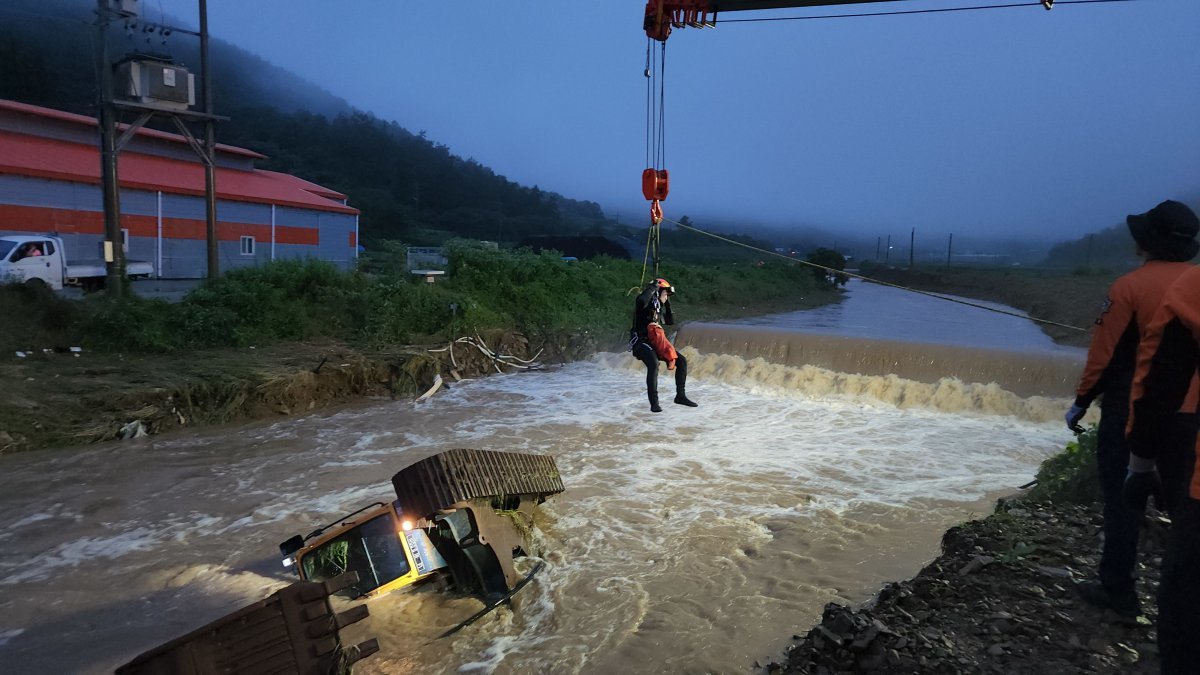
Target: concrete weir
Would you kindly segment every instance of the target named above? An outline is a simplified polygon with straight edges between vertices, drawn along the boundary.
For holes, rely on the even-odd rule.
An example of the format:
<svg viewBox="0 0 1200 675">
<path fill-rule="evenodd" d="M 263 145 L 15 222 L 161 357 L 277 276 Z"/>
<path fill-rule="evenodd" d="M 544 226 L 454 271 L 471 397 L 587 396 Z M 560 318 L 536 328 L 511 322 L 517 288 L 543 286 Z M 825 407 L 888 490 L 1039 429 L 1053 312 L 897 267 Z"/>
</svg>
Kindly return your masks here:
<svg viewBox="0 0 1200 675">
<path fill-rule="evenodd" d="M 1017 396 L 1070 397 L 1083 367 L 1083 357 L 1070 353 L 1007 350 L 800 332 L 769 327 L 706 323 L 688 323 L 679 330 L 674 343 L 679 347 L 689 346 L 702 353 L 735 355 L 746 359 L 761 358 L 770 363 L 795 367 L 812 366 L 836 372 L 876 376 L 891 375 L 920 382 L 932 383 L 944 378 L 956 378 L 966 383 L 995 384 Z"/>
</svg>

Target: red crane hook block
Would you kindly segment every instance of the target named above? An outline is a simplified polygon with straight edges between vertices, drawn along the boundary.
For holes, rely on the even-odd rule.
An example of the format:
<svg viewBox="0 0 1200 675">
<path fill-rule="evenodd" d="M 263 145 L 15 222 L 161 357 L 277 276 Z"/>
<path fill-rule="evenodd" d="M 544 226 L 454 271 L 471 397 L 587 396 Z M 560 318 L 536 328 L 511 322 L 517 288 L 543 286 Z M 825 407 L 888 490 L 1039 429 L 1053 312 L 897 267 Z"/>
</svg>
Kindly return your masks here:
<svg viewBox="0 0 1200 675">
<path fill-rule="evenodd" d="M 647 200 L 654 201 L 658 201 L 665 200 L 669 191 L 669 172 L 666 170 L 657 170 L 650 168 L 643 171 L 642 178 L 642 187 L 644 196 Z"/>
</svg>

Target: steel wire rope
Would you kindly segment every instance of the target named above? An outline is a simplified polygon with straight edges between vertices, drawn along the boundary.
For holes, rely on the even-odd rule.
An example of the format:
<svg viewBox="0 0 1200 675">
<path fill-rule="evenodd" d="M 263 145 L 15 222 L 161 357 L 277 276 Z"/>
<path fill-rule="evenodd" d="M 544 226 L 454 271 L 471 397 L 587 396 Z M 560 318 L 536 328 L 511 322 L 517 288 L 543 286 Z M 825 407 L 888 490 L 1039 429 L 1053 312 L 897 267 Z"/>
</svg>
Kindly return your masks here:
<svg viewBox="0 0 1200 675">
<path fill-rule="evenodd" d="M 651 167 L 652 142 L 651 137 L 652 122 L 653 118 L 652 113 L 652 46 L 653 40 L 647 36 L 646 63 L 644 71 L 644 76 L 646 80 L 646 120 L 645 163 L 647 167 Z"/>
<path fill-rule="evenodd" d="M 658 118 L 658 141 L 657 164 L 655 168 L 665 168 L 665 78 L 665 63 L 666 43 L 664 40 L 660 45 L 659 91 Z"/>
<path fill-rule="evenodd" d="M 982 304 L 884 281 L 802 260 L 740 242 L 692 227 L 664 217 L 664 222 L 669 222 L 681 228 L 704 235 L 732 244 L 797 263 L 869 282 L 984 310 L 1081 332 L 1087 332 L 1087 329 L 1071 325 L 987 306 Z"/>
<path fill-rule="evenodd" d="M 1030 7 L 1043 7 L 1041 2 L 1021 3 L 943 8 L 916 10 L 906 10 L 890 12 L 880 12 L 784 17 L 769 17 L 738 19 L 724 19 L 719 23 L 738 23 L 792 21 L 823 19 L 854 18 L 908 15 L 984 10 Z M 1056 0 L 1053 6 L 1066 5 L 1134 2 L 1136 0 Z"/>
</svg>

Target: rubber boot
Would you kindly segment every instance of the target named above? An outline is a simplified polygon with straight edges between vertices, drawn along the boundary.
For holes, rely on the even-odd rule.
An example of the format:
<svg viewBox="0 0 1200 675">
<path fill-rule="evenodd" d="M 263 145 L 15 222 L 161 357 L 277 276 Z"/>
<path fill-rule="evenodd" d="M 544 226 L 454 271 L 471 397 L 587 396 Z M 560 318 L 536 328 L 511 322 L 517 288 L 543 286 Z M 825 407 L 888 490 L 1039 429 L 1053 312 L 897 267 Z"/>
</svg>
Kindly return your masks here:
<svg viewBox="0 0 1200 675">
<path fill-rule="evenodd" d="M 1080 596 L 1091 605 L 1103 609 L 1110 609 L 1120 616 L 1126 618 L 1137 618 L 1141 613 L 1140 602 L 1132 583 L 1124 587 L 1117 589 L 1106 588 L 1102 583 L 1096 580 L 1084 580 L 1076 583 L 1075 587 Z"/>
<path fill-rule="evenodd" d="M 648 392 L 648 396 L 651 408 L 651 412 L 656 413 L 662 412 L 662 409 L 659 404 L 659 400 L 657 392 Z"/>
<path fill-rule="evenodd" d="M 685 390 L 681 387 L 679 387 L 674 399 L 674 403 L 690 407 L 698 407 L 698 404 L 692 401 L 686 397 Z"/>
</svg>

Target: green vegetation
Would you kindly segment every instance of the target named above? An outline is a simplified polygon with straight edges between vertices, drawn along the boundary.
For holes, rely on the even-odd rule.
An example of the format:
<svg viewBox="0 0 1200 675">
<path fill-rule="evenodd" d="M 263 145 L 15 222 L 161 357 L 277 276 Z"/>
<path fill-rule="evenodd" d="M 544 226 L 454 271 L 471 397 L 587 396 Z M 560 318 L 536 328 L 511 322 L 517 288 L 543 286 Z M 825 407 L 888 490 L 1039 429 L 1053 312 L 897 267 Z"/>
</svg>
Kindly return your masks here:
<svg viewBox="0 0 1200 675">
<path fill-rule="evenodd" d="M 840 253 L 830 248 L 820 247 L 810 252 L 807 257 L 808 261 L 826 268 L 838 270 L 845 270 L 847 259 Z M 818 280 L 832 279 L 834 283 L 844 286 L 850 278 L 846 275 L 829 272 L 825 269 L 811 268 L 812 272 Z"/>
<path fill-rule="evenodd" d="M 1087 505 L 1099 501 L 1099 482 L 1096 458 L 1097 427 L 1094 425 L 1067 445 L 1064 451 L 1044 461 L 1037 474 L 1037 485 L 1031 490 L 1030 497 L 1036 500 Z"/>
<path fill-rule="evenodd" d="M 0 312 L 28 319 L 11 323 L 17 330 L 0 333 L 0 349 L 13 350 L 78 345 L 95 351 L 133 353 L 221 347 L 261 346 L 278 342 L 336 339 L 372 349 L 449 338 L 491 329 L 515 329 L 534 339 L 586 332 L 602 347 L 623 344 L 632 306 L 630 292 L 641 284 L 641 262 L 606 259 L 567 263 L 554 252 L 505 251 L 461 240 L 448 245 L 448 279 L 432 284 L 410 278 L 395 247 L 368 264 L 376 273 L 344 272 L 316 260 L 285 261 L 234 271 L 201 285 L 178 304 L 134 297 L 119 302 L 99 295 L 80 301 L 64 300 L 45 290 L 18 285 L 0 287 Z M 659 271 L 677 286 L 681 318 L 695 319 L 740 315 L 828 302 L 836 296 L 798 265 L 774 262 L 760 265 L 688 266 L 668 263 Z"/>
</svg>

